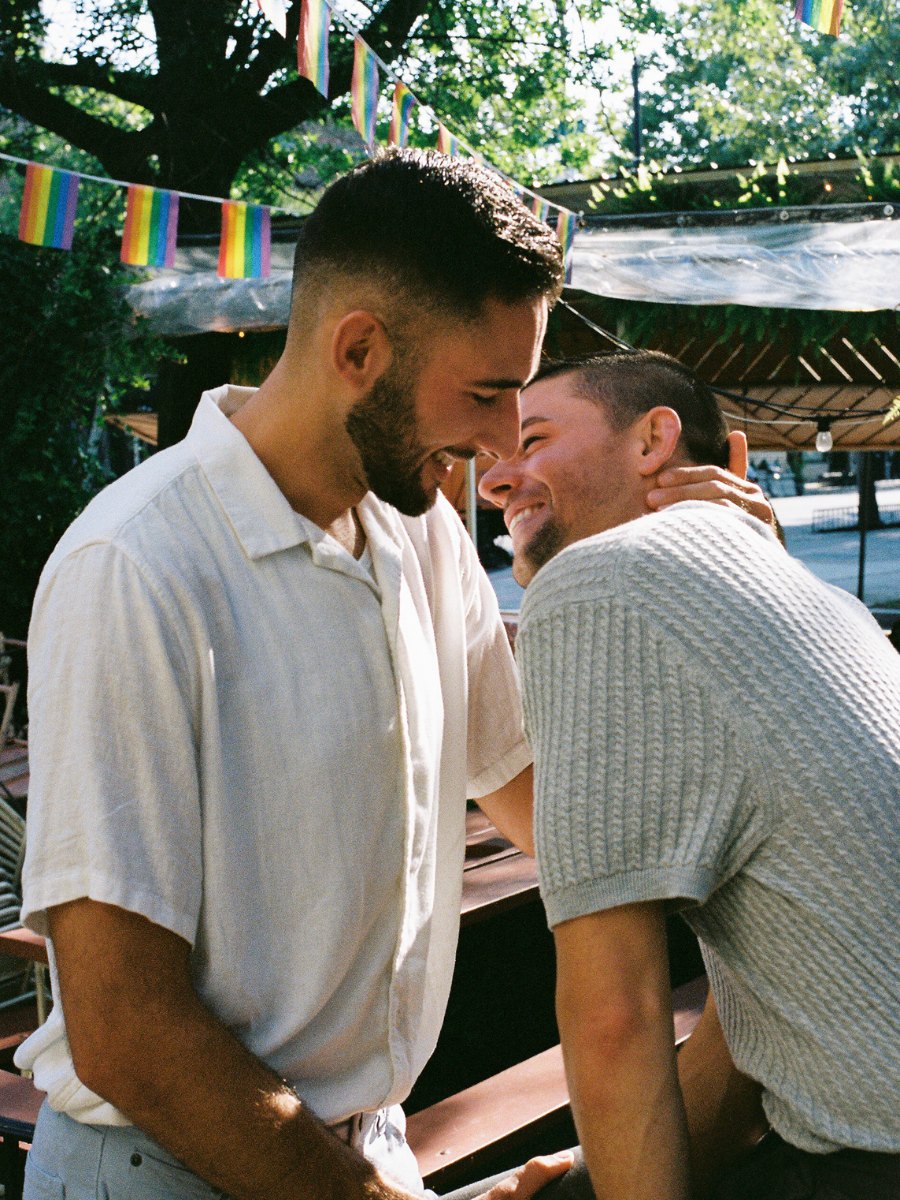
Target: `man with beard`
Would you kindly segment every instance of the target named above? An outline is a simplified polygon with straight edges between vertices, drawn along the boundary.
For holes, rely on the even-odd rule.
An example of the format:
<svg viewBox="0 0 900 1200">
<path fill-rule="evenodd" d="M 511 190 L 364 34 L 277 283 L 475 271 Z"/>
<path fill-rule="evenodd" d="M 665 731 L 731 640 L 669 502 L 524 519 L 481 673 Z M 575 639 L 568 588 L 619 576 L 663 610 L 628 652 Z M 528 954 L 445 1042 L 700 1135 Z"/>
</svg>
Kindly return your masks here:
<svg viewBox="0 0 900 1200">
<path fill-rule="evenodd" d="M 536 370 L 548 309 L 562 286 L 561 254 L 554 233 L 533 218 L 504 183 L 476 165 L 407 151 L 366 164 L 331 186 L 300 234 L 285 353 L 258 391 L 226 386 L 203 396 L 187 440 L 148 461 L 100 495 L 65 535 L 42 576 L 31 628 L 31 784 L 24 920 L 50 937 L 55 1009 L 18 1056 L 47 1094 L 28 1165 L 27 1196 L 65 1187 L 66 1196 L 196 1197 L 400 1200 L 422 1187 L 398 1108 L 435 1045 L 449 989 L 457 937 L 467 794 L 523 846 L 531 845 L 529 762 L 514 668 L 495 599 L 463 528 L 438 491 L 456 457 L 512 454 L 518 436 L 518 392 Z M 522 1198 L 566 1167 L 566 1161 L 529 1165 L 508 1185 Z"/>
<path fill-rule="evenodd" d="M 502 506 L 513 544 L 515 577 L 527 588 L 517 643 L 528 730 L 535 758 L 535 836 L 541 891 L 557 949 L 557 1011 L 576 1125 L 596 1195 L 621 1200 L 798 1200 L 891 1200 L 900 1194 L 897 1077 L 896 852 L 891 834 L 900 798 L 900 660 L 864 606 L 809 574 L 747 510 L 753 497 L 733 487 L 721 505 L 676 504 L 654 513 L 664 473 L 694 463 L 716 475 L 726 459 L 726 424 L 710 389 L 666 355 L 643 352 L 556 363 L 523 393 L 519 450 L 482 476 L 482 493 Z M 676 1061 L 672 1041 L 665 913 L 679 908 L 700 940 L 712 991 L 701 1021 Z M 557 1188 L 575 1187 L 577 1168 Z"/>
</svg>

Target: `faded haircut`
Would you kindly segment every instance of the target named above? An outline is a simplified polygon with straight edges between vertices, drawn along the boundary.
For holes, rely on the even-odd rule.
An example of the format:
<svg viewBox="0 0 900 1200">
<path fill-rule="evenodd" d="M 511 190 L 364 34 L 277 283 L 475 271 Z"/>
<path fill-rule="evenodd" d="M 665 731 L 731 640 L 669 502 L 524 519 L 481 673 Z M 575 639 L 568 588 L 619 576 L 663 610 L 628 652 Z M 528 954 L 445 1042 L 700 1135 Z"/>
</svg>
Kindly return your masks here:
<svg viewBox="0 0 900 1200">
<path fill-rule="evenodd" d="M 529 211 L 501 178 L 474 161 L 455 159 L 430 151 L 392 150 L 357 167 L 330 185 L 303 226 L 295 252 L 291 314 L 298 318 L 332 288 L 348 285 L 365 296 L 373 291 L 390 303 L 390 316 L 399 336 L 404 322 L 433 315 L 468 324 L 478 319 L 488 298 L 512 304 L 546 297 L 551 304 L 560 296 L 563 279 L 562 253 L 556 234 Z"/>
<path fill-rule="evenodd" d="M 707 384 L 698 378 L 692 370 L 670 356 L 658 351 L 636 350 L 577 357 L 549 362 L 542 366 L 533 382 L 562 375 L 573 375 L 578 395 L 602 407 L 614 428 L 621 431 L 655 406 L 662 405 L 673 409 L 679 416 L 682 427 L 680 444 L 691 461 L 698 465 L 728 466 L 727 424 L 715 395 Z"/>
</svg>

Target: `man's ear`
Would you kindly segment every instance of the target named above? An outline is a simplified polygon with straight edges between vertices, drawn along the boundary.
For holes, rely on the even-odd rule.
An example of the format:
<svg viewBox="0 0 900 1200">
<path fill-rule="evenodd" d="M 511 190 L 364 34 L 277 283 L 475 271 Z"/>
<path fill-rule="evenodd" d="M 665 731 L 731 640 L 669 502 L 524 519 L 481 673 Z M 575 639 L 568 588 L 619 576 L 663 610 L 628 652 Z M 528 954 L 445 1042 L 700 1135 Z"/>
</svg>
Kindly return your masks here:
<svg viewBox="0 0 900 1200">
<path fill-rule="evenodd" d="M 727 441 L 729 457 L 728 468 L 731 473 L 743 479 L 747 479 L 747 474 L 749 462 L 747 441 L 746 434 L 742 431 L 734 430 L 727 435 Z"/>
<path fill-rule="evenodd" d="M 344 315 L 335 326 L 331 341 L 331 366 L 340 377 L 354 392 L 365 393 L 390 365 L 393 356 L 391 346 L 382 322 L 372 313 L 366 310 L 354 310 Z"/>
<path fill-rule="evenodd" d="M 665 406 L 657 406 L 645 413 L 636 424 L 636 431 L 640 440 L 640 457 L 638 463 L 638 471 L 641 476 L 648 477 L 656 474 L 667 465 L 676 453 L 682 429 L 680 418 L 673 409 Z"/>
</svg>

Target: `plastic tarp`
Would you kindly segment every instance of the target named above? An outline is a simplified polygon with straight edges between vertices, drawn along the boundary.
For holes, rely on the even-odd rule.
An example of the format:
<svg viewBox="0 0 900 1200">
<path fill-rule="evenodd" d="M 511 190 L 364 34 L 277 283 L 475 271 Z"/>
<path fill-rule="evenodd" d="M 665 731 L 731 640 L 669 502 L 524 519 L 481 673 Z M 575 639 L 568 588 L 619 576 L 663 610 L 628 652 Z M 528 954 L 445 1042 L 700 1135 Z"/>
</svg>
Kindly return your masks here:
<svg viewBox="0 0 900 1200">
<path fill-rule="evenodd" d="M 751 306 L 864 311 L 900 308 L 900 220 L 877 220 L 847 223 L 789 223 L 713 228 L 665 228 L 579 231 L 574 238 L 572 287 L 611 298 L 699 305 L 732 303 Z M 148 318 L 157 332 L 166 336 L 279 328 L 286 324 L 290 304 L 291 270 L 275 266 L 267 279 L 222 280 L 214 273 L 212 254 L 197 252 L 178 270 L 161 272 L 129 289 L 129 300 L 135 312 Z"/>
<path fill-rule="evenodd" d="M 574 239 L 572 287 L 611 298 L 675 304 L 736 304 L 748 306 L 848 311 L 870 311 L 900 308 L 900 221 L 887 219 L 842 223 L 788 223 L 707 228 L 666 228 L 579 231 Z"/>
<path fill-rule="evenodd" d="M 161 335 L 176 337 L 205 332 L 231 332 L 239 330 L 263 330 L 285 327 L 289 313 L 292 273 L 286 270 L 274 270 L 266 279 L 220 279 L 214 271 L 207 270 L 190 273 L 163 273 L 128 289 L 128 300 L 133 310 L 150 321 L 155 332 Z"/>
</svg>

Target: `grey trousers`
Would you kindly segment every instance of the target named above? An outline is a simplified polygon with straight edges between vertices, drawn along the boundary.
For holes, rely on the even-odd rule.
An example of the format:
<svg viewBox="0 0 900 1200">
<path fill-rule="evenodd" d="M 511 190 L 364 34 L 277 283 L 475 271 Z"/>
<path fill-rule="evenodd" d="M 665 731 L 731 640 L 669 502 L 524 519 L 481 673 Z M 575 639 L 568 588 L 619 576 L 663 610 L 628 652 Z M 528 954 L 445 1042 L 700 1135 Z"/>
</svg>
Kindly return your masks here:
<svg viewBox="0 0 900 1200">
<path fill-rule="evenodd" d="M 26 1162 L 23 1200 L 227 1200 L 225 1194 L 202 1180 L 136 1127 L 102 1127 L 80 1124 L 43 1104 L 37 1121 L 33 1145 Z M 540 1194 L 549 1200 L 591 1200 L 591 1191 L 570 1190 L 565 1178 L 553 1183 Z M 493 1183 L 505 1178 L 505 1174 L 453 1192 L 443 1200 L 469 1200 L 480 1195 Z"/>
</svg>

